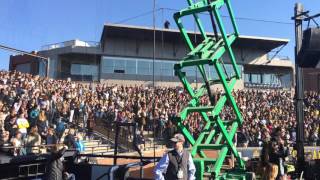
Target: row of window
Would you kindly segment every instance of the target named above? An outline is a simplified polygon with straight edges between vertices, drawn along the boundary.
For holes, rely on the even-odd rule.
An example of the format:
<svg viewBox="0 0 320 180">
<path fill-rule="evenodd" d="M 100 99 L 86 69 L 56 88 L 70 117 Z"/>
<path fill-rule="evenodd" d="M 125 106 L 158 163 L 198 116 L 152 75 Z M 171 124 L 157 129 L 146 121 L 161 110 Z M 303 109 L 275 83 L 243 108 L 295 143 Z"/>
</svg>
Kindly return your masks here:
<svg viewBox="0 0 320 180">
<path fill-rule="evenodd" d="M 86 75 L 97 76 L 98 74 L 98 65 L 94 65 L 78 64 L 71 64 L 71 72 L 70 70 L 71 75 Z"/>
<path fill-rule="evenodd" d="M 262 84 L 270 84 L 279 85 L 283 87 L 290 87 L 291 85 L 291 78 L 290 74 L 279 75 L 277 74 L 260 74 L 248 73 L 250 74 L 245 73 L 244 76 L 244 81 L 245 83 Z"/>
<path fill-rule="evenodd" d="M 120 73 L 138 75 L 153 75 L 153 67 L 154 69 L 154 75 L 159 76 L 174 76 L 174 64 L 177 63 L 173 61 L 159 60 L 155 60 L 153 65 L 153 59 L 140 59 L 130 58 L 108 57 L 103 57 L 101 63 L 101 73 Z M 201 75 L 198 68 L 192 67 L 188 67 L 183 69 L 186 73 L 187 77 L 196 77 L 196 76 L 200 77 Z M 217 79 L 217 74 L 213 67 L 206 65 L 205 68 L 209 75 L 211 75 L 213 79 Z M 232 65 L 226 63 L 225 70 L 231 77 L 234 73 Z M 242 66 L 239 65 L 239 69 L 242 73 Z"/>
<path fill-rule="evenodd" d="M 101 73 L 119 73 L 131 75 L 153 75 L 153 67 L 154 69 L 154 75 L 159 76 L 174 77 L 174 67 L 175 61 L 157 60 L 154 61 L 154 65 L 152 59 L 140 59 L 130 58 L 110 57 L 104 56 L 101 61 Z M 279 75 L 277 74 L 270 74 L 244 73 L 244 83 L 261 84 L 270 84 L 279 85 L 283 87 L 291 87 L 291 78 L 290 74 Z M 71 75 L 87 75 L 97 77 L 99 68 L 98 65 L 72 64 L 71 67 Z M 182 70 L 187 73 L 186 74 L 187 77 L 201 79 L 201 75 L 197 67 L 187 67 Z M 218 75 L 215 69 L 211 66 L 205 64 L 205 69 L 208 74 L 210 79 L 217 79 Z M 228 74 L 229 77 L 235 75 L 233 68 L 231 64 L 225 64 L 224 67 L 225 74 Z M 243 69 L 243 65 L 237 65 L 242 75 Z"/>
</svg>

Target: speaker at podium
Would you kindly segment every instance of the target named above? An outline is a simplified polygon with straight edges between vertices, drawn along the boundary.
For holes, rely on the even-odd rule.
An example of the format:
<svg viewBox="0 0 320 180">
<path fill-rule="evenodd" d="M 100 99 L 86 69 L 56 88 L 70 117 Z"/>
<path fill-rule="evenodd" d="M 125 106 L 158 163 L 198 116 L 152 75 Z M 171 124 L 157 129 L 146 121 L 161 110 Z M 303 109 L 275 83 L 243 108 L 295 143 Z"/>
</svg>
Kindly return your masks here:
<svg viewBox="0 0 320 180">
<path fill-rule="evenodd" d="M 314 68 L 318 65 L 320 58 L 320 28 L 309 28 L 305 30 L 304 29 L 302 44 L 302 46 L 298 56 L 298 63 L 300 67 L 313 68 Z"/>
</svg>

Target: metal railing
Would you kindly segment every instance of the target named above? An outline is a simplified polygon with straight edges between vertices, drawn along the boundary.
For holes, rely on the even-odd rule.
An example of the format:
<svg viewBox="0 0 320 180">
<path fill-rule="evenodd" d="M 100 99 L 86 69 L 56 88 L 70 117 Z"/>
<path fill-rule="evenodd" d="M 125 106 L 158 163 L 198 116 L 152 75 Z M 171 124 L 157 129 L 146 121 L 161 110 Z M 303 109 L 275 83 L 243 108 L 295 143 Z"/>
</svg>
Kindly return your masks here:
<svg viewBox="0 0 320 180">
<path fill-rule="evenodd" d="M 129 152 L 133 150 L 133 145 L 132 147 L 133 139 L 133 127 L 131 126 L 127 127 L 119 127 L 119 131 L 118 138 L 119 136 L 118 144 L 120 151 Z M 107 130 L 107 133 L 103 135 L 106 135 L 107 139 L 112 140 L 115 144 L 116 130 L 116 125 L 118 122 L 103 121 Z"/>
<path fill-rule="evenodd" d="M 0 150 L 6 152 L 12 152 L 13 154 L 13 151 L 18 150 L 21 152 L 23 151 L 24 152 L 19 155 L 16 156 L 18 156 L 22 155 L 35 154 L 46 154 L 48 150 L 49 150 L 54 147 L 58 145 L 65 146 L 65 144 L 59 143 L 55 144 L 50 144 L 48 145 L 44 144 L 36 145 L 33 146 L 24 144 L 21 146 L 6 145 L 0 146 Z M 29 149 L 34 152 L 37 151 L 36 153 L 29 153 L 25 150 Z"/>
<path fill-rule="evenodd" d="M 56 43 L 45 45 L 41 47 L 41 50 L 49 50 L 59 48 L 67 47 L 71 46 L 80 47 L 100 47 L 100 42 L 90 41 L 74 40 L 69 40 L 71 41 L 67 41 Z"/>
<path fill-rule="evenodd" d="M 246 88 L 262 89 L 279 89 L 286 88 L 281 85 L 279 84 L 275 84 L 259 83 L 253 83 L 245 82 L 244 85 Z"/>
<path fill-rule="evenodd" d="M 133 149 L 133 136 L 134 134 L 133 129 L 135 128 L 131 127 L 118 127 L 120 128 L 119 133 L 119 143 L 120 149 L 124 151 L 125 152 L 131 152 Z M 107 130 L 106 134 L 103 134 L 110 140 L 115 140 L 116 124 L 119 123 L 119 122 L 107 120 L 108 119 L 103 119 L 103 120 L 105 127 Z M 144 148 L 144 149 L 153 148 L 154 148 L 154 143 L 161 144 L 161 141 L 154 141 L 156 140 L 150 141 L 149 139 L 145 138 L 143 139 L 145 140 L 143 144 Z M 153 133 L 151 129 L 151 134 L 153 138 Z"/>
</svg>

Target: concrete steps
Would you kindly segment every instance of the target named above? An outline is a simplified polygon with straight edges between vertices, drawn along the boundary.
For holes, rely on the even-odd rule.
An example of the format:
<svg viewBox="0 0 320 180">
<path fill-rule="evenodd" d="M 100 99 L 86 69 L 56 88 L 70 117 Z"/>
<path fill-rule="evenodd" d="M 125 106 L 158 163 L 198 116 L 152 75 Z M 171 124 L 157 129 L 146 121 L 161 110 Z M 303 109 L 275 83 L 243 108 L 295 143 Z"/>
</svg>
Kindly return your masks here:
<svg viewBox="0 0 320 180">
<path fill-rule="evenodd" d="M 100 146 L 98 145 L 102 144 L 101 140 L 84 140 L 83 142 L 85 147 L 92 146 L 92 147 L 95 146 Z"/>
<path fill-rule="evenodd" d="M 81 153 L 86 154 L 102 154 L 109 153 L 113 153 L 113 148 L 112 148 L 108 145 L 102 145 L 104 146 L 92 147 L 85 147 L 85 151 Z"/>
</svg>

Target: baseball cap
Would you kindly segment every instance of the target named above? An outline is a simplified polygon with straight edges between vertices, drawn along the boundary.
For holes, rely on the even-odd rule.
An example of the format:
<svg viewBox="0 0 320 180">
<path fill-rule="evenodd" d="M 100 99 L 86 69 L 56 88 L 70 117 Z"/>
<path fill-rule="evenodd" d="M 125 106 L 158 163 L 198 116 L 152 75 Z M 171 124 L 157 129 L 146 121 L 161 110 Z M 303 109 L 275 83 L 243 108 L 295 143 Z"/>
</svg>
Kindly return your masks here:
<svg viewBox="0 0 320 180">
<path fill-rule="evenodd" d="M 173 138 L 170 139 L 171 141 L 176 142 L 184 142 L 185 140 L 184 136 L 182 134 L 178 133 L 179 134 L 175 134 Z"/>
</svg>

